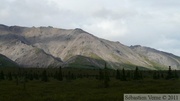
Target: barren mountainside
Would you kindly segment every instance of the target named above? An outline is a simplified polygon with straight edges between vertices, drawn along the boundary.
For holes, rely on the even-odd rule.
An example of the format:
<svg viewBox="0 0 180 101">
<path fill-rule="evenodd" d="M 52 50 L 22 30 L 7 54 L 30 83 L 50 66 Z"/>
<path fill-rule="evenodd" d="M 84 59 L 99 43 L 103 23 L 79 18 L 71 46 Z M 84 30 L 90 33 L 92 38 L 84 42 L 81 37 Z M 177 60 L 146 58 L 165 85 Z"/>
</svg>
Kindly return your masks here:
<svg viewBox="0 0 180 101">
<path fill-rule="evenodd" d="M 0 25 L 0 53 L 6 56 L 14 61 L 20 65 L 26 67 L 54 67 L 62 65 L 64 67 L 72 66 L 85 67 L 87 66 L 95 68 L 103 68 L 104 61 L 108 62 L 108 67 L 113 69 L 117 69 L 121 68 L 125 65 L 133 66 L 133 67 L 137 66 L 144 67 L 148 69 L 167 69 L 169 65 L 174 69 L 180 69 L 180 58 L 177 56 L 146 47 L 138 46 L 133 46 L 129 47 L 118 42 L 109 41 L 104 39 L 99 38 L 87 32 L 77 28 L 75 29 L 62 29 L 50 27 L 26 27 L 12 26 Z M 127 66 L 126 69 L 133 69 Z"/>
</svg>

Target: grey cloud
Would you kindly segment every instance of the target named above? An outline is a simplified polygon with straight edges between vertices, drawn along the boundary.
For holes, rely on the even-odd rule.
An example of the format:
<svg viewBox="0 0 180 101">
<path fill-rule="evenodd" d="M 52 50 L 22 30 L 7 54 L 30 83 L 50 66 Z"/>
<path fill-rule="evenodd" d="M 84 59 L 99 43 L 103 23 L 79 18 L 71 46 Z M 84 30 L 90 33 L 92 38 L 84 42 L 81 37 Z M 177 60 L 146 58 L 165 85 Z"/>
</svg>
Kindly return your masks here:
<svg viewBox="0 0 180 101">
<path fill-rule="evenodd" d="M 109 9 L 103 8 L 93 13 L 93 17 L 96 17 L 106 19 L 111 19 L 115 20 L 124 19 L 128 19 L 129 17 L 133 17 L 137 15 L 137 12 L 132 10 L 124 9 L 122 9 L 118 11 L 114 11 Z"/>
<path fill-rule="evenodd" d="M 180 0 L 115 0 L 111 1 L 107 0 L 2 0 L 0 4 L 0 22 L 4 24 L 11 25 L 34 26 L 51 26 L 65 28 L 74 28 L 79 27 L 99 37 L 108 39 L 114 41 L 119 41 L 127 45 L 134 45 L 138 44 L 160 49 L 166 51 L 171 52 L 175 54 L 180 55 L 180 46 L 179 42 L 180 36 L 179 32 L 180 32 L 179 26 L 180 26 Z"/>
</svg>

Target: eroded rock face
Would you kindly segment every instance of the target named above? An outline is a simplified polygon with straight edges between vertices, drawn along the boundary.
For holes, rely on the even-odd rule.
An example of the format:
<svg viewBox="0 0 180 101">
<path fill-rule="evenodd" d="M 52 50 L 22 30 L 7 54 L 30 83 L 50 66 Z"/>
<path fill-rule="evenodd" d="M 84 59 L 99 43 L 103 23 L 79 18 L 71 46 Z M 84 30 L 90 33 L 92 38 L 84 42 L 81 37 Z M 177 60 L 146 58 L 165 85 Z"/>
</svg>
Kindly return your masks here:
<svg viewBox="0 0 180 101">
<path fill-rule="evenodd" d="M 132 49 L 136 52 L 140 54 L 145 57 L 148 61 L 150 61 L 156 65 L 172 66 L 173 69 L 180 69 L 180 59 L 179 57 L 172 54 L 156 50 L 148 47 L 138 46 L 134 46 L 130 47 Z"/>
<path fill-rule="evenodd" d="M 15 26 L 16 27 L 6 27 L 3 30 L 1 26 L 0 33 L 0 53 L 6 56 L 11 59 L 17 63 L 21 66 L 26 67 L 39 67 L 60 66 L 62 63 L 63 62 L 59 59 L 54 58 L 54 57 L 49 54 L 45 53 L 43 50 L 33 46 L 33 44 L 27 40 L 25 36 L 23 36 L 24 31 L 25 31 L 29 28 L 23 28 Z"/>
<path fill-rule="evenodd" d="M 94 59 L 103 60 L 107 62 L 111 68 L 116 69 L 120 68 L 122 64 L 127 64 L 141 66 L 146 67 L 150 69 L 157 69 L 154 67 L 159 66 L 164 67 L 161 69 L 166 69 L 170 65 L 175 69 L 180 69 L 180 61 L 179 57 L 166 53 L 155 50 L 150 48 L 138 46 L 134 46 L 130 47 L 124 45 L 118 42 L 114 42 L 99 38 L 88 33 L 79 28 L 73 29 L 61 29 L 50 27 L 37 27 L 39 28 L 34 27 L 30 28 L 26 27 L 12 26 L 11 27 L 3 25 L 0 25 L 0 53 L 5 55 L 17 63 L 23 66 L 28 67 L 39 67 L 58 66 L 62 64 L 62 60 L 67 65 L 69 59 L 74 59 L 71 57 L 78 56 L 83 56 L 88 57 Z M 96 60 L 91 60 L 85 59 L 88 61 L 94 62 Z M 95 63 L 101 66 L 101 64 Z"/>
</svg>

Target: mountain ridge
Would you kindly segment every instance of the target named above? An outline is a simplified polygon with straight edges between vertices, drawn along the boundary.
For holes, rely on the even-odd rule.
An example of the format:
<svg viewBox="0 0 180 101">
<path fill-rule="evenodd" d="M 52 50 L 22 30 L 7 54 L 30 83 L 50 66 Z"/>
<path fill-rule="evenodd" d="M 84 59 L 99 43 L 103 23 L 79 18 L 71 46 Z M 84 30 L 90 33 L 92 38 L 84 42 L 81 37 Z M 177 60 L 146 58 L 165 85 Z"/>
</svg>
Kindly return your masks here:
<svg viewBox="0 0 180 101">
<path fill-rule="evenodd" d="M 128 46 L 124 45 L 119 42 L 115 42 L 100 38 L 97 37 L 79 28 L 73 29 L 65 29 L 49 27 L 31 27 L 9 26 L 4 25 L 0 24 L 0 46 L 1 48 L 0 53 L 6 56 L 14 61 L 19 64 L 26 67 L 25 64 L 34 67 L 51 67 L 63 65 L 67 66 L 68 60 L 75 56 L 82 56 L 90 58 L 94 61 L 93 59 L 97 59 L 102 60 L 107 62 L 110 68 L 115 69 L 122 68 L 122 64 L 126 64 L 131 65 L 145 67 L 148 69 L 156 70 L 157 69 L 168 69 L 168 66 L 172 66 L 173 69 L 180 69 L 180 58 L 172 54 L 156 50 L 152 48 L 139 46 Z M 11 53 L 12 54 L 8 54 L 8 52 Z M 27 62 L 32 61 L 34 62 Z M 16 54 L 19 53 L 19 55 Z"/>
</svg>

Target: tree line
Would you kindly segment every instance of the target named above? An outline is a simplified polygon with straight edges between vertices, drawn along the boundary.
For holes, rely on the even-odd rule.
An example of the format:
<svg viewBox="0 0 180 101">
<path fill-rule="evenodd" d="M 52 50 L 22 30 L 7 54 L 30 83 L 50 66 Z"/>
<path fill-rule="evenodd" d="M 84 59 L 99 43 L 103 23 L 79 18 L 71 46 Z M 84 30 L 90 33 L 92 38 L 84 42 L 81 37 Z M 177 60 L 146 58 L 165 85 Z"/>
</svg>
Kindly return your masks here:
<svg viewBox="0 0 180 101">
<path fill-rule="evenodd" d="M 76 69 L 71 70 L 71 69 L 64 70 L 62 67 L 49 69 L 32 69 L 18 68 L 18 70 L 14 71 L 5 71 L 5 73 L 2 69 L 0 72 L 0 81 L 5 80 L 15 80 L 17 85 L 20 83 L 24 83 L 24 89 L 26 85 L 26 82 L 33 80 L 39 80 L 43 82 L 49 82 L 51 78 L 59 81 L 63 81 L 66 80 L 68 81 L 83 78 L 95 78 L 103 82 L 105 88 L 109 87 L 109 83 L 111 78 L 114 78 L 121 81 L 136 80 L 142 80 L 147 78 L 151 78 L 155 80 L 162 79 L 168 80 L 173 79 L 178 79 L 179 77 L 179 71 L 170 69 L 172 68 L 169 65 L 169 69 L 165 71 L 143 71 L 138 69 L 140 68 L 136 67 L 135 70 L 125 70 L 125 68 L 121 69 L 123 70 L 116 69 L 118 70 L 112 70 L 107 68 L 107 65 L 106 62 L 104 68 L 100 69 L 91 70 L 88 72 L 84 72 L 84 71 L 80 69 L 76 70 Z"/>
</svg>

